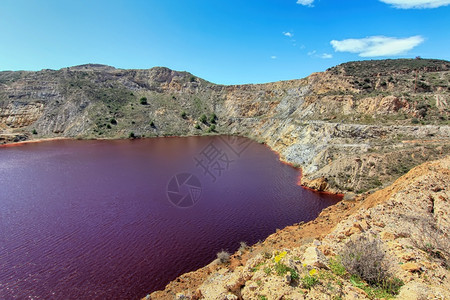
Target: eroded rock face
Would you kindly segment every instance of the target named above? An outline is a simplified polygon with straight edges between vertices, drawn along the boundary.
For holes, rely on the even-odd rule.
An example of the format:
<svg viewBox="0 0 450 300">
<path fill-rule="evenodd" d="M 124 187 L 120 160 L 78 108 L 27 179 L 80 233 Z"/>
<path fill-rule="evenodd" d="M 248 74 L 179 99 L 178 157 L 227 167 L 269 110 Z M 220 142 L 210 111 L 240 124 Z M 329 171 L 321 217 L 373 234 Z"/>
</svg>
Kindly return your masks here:
<svg viewBox="0 0 450 300">
<path fill-rule="evenodd" d="M 302 184 L 305 186 L 318 191 L 326 191 L 328 187 L 328 183 L 325 177 L 321 177 L 313 180 L 307 180 L 303 179 Z"/>
<path fill-rule="evenodd" d="M 3 129 L 10 128 L 19 128 L 28 126 L 32 124 L 38 120 L 41 116 L 43 112 L 44 104 L 39 102 L 29 103 L 13 102 L 7 104 L 6 107 L 0 107 L 0 123 Z"/>
<path fill-rule="evenodd" d="M 361 62 L 345 64 L 321 73 L 315 73 L 304 79 L 262 84 L 225 86 L 213 84 L 185 72 L 179 72 L 164 68 L 155 68 L 148 70 L 123 70 L 101 65 L 86 65 L 56 70 L 45 70 L 38 72 L 0 72 L 0 143 L 17 141 L 19 136 L 33 139 L 59 137 L 88 138 L 125 138 L 133 131 L 137 136 L 194 135 L 207 134 L 211 125 L 215 125 L 214 133 L 243 135 L 265 143 L 280 154 L 281 159 L 301 167 L 303 172 L 303 184 L 315 189 L 336 192 L 364 192 L 378 189 L 422 162 L 444 156 L 450 149 L 449 98 L 450 63 L 443 61 L 422 60 L 419 65 L 420 84 L 410 84 L 416 80 L 414 62 L 408 59 L 395 61 Z M 206 123 L 198 120 L 204 114 L 207 118 Z M 141 104 L 140 99 L 145 97 L 147 104 Z M 214 121 L 209 120 L 213 113 L 216 117 Z"/>
</svg>

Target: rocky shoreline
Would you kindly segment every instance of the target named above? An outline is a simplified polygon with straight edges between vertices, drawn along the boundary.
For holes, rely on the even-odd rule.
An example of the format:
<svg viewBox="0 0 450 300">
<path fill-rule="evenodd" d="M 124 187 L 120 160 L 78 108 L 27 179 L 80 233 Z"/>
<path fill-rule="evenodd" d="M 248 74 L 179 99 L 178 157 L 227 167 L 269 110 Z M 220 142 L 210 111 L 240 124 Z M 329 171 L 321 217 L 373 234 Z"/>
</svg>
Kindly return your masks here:
<svg viewBox="0 0 450 300">
<path fill-rule="evenodd" d="M 269 299 L 376 299 L 395 296 L 399 299 L 448 299 L 450 295 L 450 275 L 448 251 L 450 228 L 450 212 L 448 204 L 450 197 L 450 156 L 441 160 L 426 163 L 415 168 L 397 180 L 393 185 L 368 196 L 359 196 L 349 201 L 343 201 L 324 210 L 317 219 L 308 223 L 289 226 L 268 237 L 265 241 L 249 247 L 243 247 L 231 256 L 228 262 L 215 261 L 199 270 L 182 275 L 167 285 L 164 291 L 156 291 L 142 299 L 260 299 L 264 298 Z M 358 281 L 336 263 L 342 250 L 349 241 L 356 240 L 361 237 L 371 237 L 381 245 L 381 249 L 385 252 L 390 274 L 402 282 L 395 294 L 389 294 L 362 281 Z M 280 262 L 289 268 L 287 272 L 277 272 Z M 306 278 L 314 278 L 314 284 L 310 287 Z M 277 263 L 281 253 L 282 257 Z"/>
</svg>

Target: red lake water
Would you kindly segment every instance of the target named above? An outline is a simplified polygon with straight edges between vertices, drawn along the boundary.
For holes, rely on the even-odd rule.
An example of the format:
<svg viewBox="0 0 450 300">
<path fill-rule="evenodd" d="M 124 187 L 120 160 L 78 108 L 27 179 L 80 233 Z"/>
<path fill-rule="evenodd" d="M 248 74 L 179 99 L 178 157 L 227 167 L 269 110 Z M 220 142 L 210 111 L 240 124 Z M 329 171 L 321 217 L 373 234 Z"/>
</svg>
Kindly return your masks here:
<svg viewBox="0 0 450 300">
<path fill-rule="evenodd" d="M 167 283 L 183 273 L 194 270 L 211 262 L 222 249 L 233 253 L 242 241 L 252 245 L 279 229 L 297 222 L 315 219 L 322 209 L 339 201 L 339 197 L 312 192 L 297 185 L 300 174 L 298 170 L 280 162 L 277 155 L 265 146 L 248 139 L 222 136 L 218 137 L 159 138 L 138 140 L 92 141 L 63 140 L 0 148 L 0 299 L 138 299 L 153 291 L 164 288 Z"/>
</svg>

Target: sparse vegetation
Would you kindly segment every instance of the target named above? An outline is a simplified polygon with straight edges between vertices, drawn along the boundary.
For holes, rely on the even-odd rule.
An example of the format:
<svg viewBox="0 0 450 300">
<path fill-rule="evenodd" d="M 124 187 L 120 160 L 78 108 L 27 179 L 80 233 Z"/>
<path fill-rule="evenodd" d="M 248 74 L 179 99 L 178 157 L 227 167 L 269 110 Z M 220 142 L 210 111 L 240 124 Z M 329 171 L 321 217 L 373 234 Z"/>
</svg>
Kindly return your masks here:
<svg viewBox="0 0 450 300">
<path fill-rule="evenodd" d="M 338 257 L 332 258 L 329 261 L 329 266 L 331 271 L 335 274 L 339 276 L 343 276 L 346 274 L 346 270 L 343 264 L 342 265 L 342 260 L 340 256 L 336 256 Z"/>
<path fill-rule="evenodd" d="M 218 253 L 217 254 L 217 261 L 218 259 L 219 263 L 224 264 L 229 262 L 230 260 L 230 253 L 227 252 L 223 250 Z"/>
<path fill-rule="evenodd" d="M 400 280 L 396 278 L 386 280 L 380 283 L 380 285 L 370 285 L 366 283 L 357 276 L 356 275 L 352 275 L 349 280 L 352 285 L 365 291 L 369 298 L 374 299 L 392 299 L 396 295 L 397 295 L 401 287 L 404 283 Z"/>
<path fill-rule="evenodd" d="M 307 274 L 301 278 L 301 283 L 304 289 L 310 289 L 314 286 L 319 283 L 319 279 L 314 276 Z"/>
<path fill-rule="evenodd" d="M 294 270 L 290 268 L 285 265 L 286 264 L 280 263 L 276 263 L 275 268 L 275 272 L 279 275 L 281 276 L 286 274 L 288 271 L 292 270 Z M 295 273 L 295 270 L 294 271 Z"/>
<path fill-rule="evenodd" d="M 253 271 L 251 272 L 255 272 L 258 271 L 261 266 L 265 264 L 264 263 L 260 263 L 258 264 L 250 270 Z"/>
<path fill-rule="evenodd" d="M 371 284 L 377 284 L 389 278 L 389 265 L 384 251 L 381 247 L 381 241 L 361 235 L 355 240 L 351 240 L 345 245 L 341 255 L 342 259 L 342 264 L 347 270 L 351 274 L 357 275 L 362 279 Z"/>
<path fill-rule="evenodd" d="M 358 61 L 345 63 L 327 70 L 335 74 L 342 74 L 364 78 L 369 78 L 378 74 L 387 74 L 399 72 L 413 72 L 416 70 L 432 69 L 436 71 L 442 71 L 450 69 L 450 62 L 441 60 L 425 59 L 386 59 L 388 60 Z"/>
<path fill-rule="evenodd" d="M 247 251 L 248 246 L 246 242 L 242 241 L 240 243 L 239 251 L 244 252 L 246 249 Z"/>
<path fill-rule="evenodd" d="M 350 282 L 355 286 L 364 290 L 373 297 L 382 295 L 384 297 L 396 295 L 403 284 L 401 280 L 394 278 L 390 272 L 390 262 L 385 252 L 382 248 L 380 240 L 362 235 L 346 243 L 341 254 L 342 258 L 342 264 L 351 275 Z M 339 272 L 343 271 L 338 267 Z"/>
<path fill-rule="evenodd" d="M 411 220 L 415 227 L 415 232 L 419 232 L 413 236 L 413 244 L 418 248 L 422 250 L 428 254 L 429 259 L 440 263 L 444 267 L 448 269 L 450 268 L 450 239 L 447 238 L 445 233 L 438 227 L 434 219 L 428 218 L 422 217 L 424 218 L 416 218 Z"/>
</svg>

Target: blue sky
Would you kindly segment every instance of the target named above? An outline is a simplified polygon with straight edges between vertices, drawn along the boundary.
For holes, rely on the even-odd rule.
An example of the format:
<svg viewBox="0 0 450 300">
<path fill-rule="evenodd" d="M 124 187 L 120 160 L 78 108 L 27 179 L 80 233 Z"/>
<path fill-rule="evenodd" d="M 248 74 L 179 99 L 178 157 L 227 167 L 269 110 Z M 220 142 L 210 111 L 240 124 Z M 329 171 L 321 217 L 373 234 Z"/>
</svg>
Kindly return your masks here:
<svg viewBox="0 0 450 300">
<path fill-rule="evenodd" d="M 355 60 L 412 57 L 436 58 L 450 60 L 450 0 L 230 0 L 226 1 L 212 0 L 141 0 L 2 0 L 0 6 L 0 70 L 25 70 L 56 69 L 86 63 L 98 63 L 111 65 L 120 68 L 150 68 L 156 66 L 164 66 L 177 70 L 185 70 L 212 82 L 225 84 L 257 83 L 300 78 L 344 62 Z"/>
</svg>

